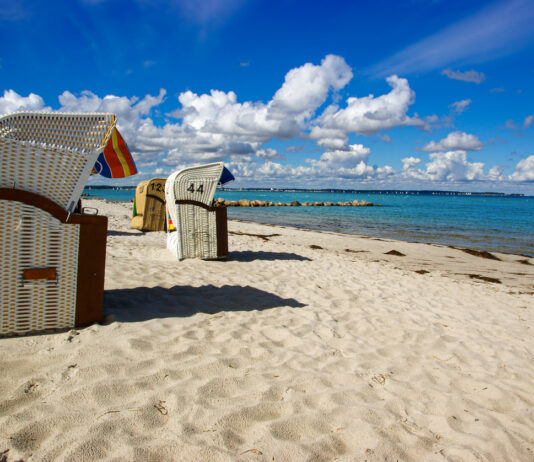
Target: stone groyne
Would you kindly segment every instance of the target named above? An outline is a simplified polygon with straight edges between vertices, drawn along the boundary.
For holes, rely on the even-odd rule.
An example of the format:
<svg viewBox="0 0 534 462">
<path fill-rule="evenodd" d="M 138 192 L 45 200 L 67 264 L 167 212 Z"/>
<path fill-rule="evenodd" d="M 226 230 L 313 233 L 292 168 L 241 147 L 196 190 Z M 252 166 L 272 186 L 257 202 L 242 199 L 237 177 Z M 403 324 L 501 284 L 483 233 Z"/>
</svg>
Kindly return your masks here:
<svg viewBox="0 0 534 462">
<path fill-rule="evenodd" d="M 357 200 L 341 202 L 305 202 L 301 203 L 298 201 L 293 201 L 289 203 L 253 200 L 242 199 L 238 201 L 225 200 L 224 198 L 219 198 L 214 201 L 214 207 L 270 207 L 274 206 L 283 207 L 317 206 L 374 206 L 374 203 L 363 200 Z M 377 206 L 381 206 L 381 204 L 377 204 Z"/>
</svg>

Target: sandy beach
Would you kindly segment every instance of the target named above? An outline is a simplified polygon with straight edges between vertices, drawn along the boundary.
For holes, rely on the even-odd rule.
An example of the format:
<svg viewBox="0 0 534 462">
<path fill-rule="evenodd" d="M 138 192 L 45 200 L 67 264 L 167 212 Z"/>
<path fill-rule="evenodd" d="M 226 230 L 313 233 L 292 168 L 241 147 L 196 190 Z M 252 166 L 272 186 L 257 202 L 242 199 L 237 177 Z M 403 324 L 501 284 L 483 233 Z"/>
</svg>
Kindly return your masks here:
<svg viewBox="0 0 534 462">
<path fill-rule="evenodd" d="M 228 261 L 176 260 L 165 247 L 165 232 L 144 233 L 129 229 L 132 204 L 85 200 L 84 206 L 97 208 L 109 221 L 104 309 L 105 323 L 81 329 L 53 333 L 0 339 L 0 461 L 63 461 L 534 461 L 534 258 L 499 253 L 483 254 L 447 247 L 233 221 L 229 222 L 229 257 Z"/>
</svg>

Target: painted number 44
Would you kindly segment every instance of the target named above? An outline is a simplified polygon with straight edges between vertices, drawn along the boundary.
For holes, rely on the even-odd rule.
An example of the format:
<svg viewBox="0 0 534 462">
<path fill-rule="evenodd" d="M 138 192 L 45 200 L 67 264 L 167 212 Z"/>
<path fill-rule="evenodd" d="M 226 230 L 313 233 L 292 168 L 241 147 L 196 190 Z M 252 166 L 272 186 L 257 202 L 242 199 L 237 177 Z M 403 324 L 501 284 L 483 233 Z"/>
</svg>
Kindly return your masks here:
<svg viewBox="0 0 534 462">
<path fill-rule="evenodd" d="M 195 190 L 195 186 L 192 182 L 189 187 L 188 186 L 187 191 L 194 193 L 194 192 L 201 193 L 203 192 L 203 184 L 198 185 L 198 186 Z"/>
</svg>

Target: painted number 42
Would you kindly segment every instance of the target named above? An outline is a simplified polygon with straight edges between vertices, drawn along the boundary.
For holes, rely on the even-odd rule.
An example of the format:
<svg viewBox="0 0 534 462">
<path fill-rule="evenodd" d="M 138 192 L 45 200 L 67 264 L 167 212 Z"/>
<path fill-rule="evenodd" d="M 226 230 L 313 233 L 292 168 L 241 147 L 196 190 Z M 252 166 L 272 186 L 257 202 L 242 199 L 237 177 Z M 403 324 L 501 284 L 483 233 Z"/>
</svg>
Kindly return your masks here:
<svg viewBox="0 0 534 462">
<path fill-rule="evenodd" d="M 195 186 L 192 182 L 189 187 L 188 186 L 187 191 L 194 193 L 194 192 L 201 193 L 203 192 L 203 184 L 198 185 L 198 186 L 195 190 Z"/>
</svg>

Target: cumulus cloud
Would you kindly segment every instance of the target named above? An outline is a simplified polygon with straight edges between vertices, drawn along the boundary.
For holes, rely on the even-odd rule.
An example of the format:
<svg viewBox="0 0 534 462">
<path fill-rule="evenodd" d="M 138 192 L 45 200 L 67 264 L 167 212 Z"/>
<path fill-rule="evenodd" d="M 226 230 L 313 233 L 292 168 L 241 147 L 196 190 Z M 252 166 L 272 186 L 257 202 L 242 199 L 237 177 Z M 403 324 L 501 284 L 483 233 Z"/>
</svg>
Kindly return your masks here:
<svg viewBox="0 0 534 462">
<path fill-rule="evenodd" d="M 366 162 L 370 153 L 370 149 L 360 144 L 349 145 L 347 150 L 342 150 L 328 151 L 322 154 L 319 160 L 309 159 L 308 160 L 312 165 L 321 169 L 331 169 L 333 170 L 341 168 L 353 168 L 361 162 Z"/>
<path fill-rule="evenodd" d="M 270 160 L 278 158 L 285 158 L 276 150 L 271 148 L 268 148 L 264 149 L 260 149 L 254 154 L 260 159 L 266 159 Z"/>
<path fill-rule="evenodd" d="M 345 133 L 350 132 L 367 135 L 400 126 L 415 126 L 422 127 L 427 124 L 418 117 L 408 117 L 407 112 L 409 107 L 415 100 L 415 94 L 410 88 L 407 80 L 394 75 L 386 79 L 392 90 L 388 93 L 375 98 L 372 94 L 366 97 L 348 97 L 346 108 L 342 109 L 335 106 L 328 107 L 321 116 L 317 119 L 317 123 L 323 128 L 338 130 Z"/>
<path fill-rule="evenodd" d="M 454 131 L 441 141 L 428 143 L 424 150 L 432 150 L 431 163 L 424 169 L 418 168 L 422 160 L 414 157 L 403 158 L 403 171 L 396 173 L 389 165 L 378 167 L 369 163 L 370 149 L 360 144 L 348 144 L 353 134 L 374 135 L 387 142 L 392 140 L 385 131 L 395 127 L 410 126 L 424 128 L 438 119 L 434 116 L 423 118 L 407 114 L 416 97 L 407 80 L 393 75 L 386 80 L 392 89 L 385 94 L 360 97 L 352 96 L 343 101 L 335 95 L 353 78 L 352 70 L 341 57 L 328 55 L 318 64 L 307 63 L 288 72 L 281 86 L 269 101 L 239 101 L 236 92 L 215 90 L 201 95 L 188 90 L 179 94 L 175 106 L 160 123 L 155 117 L 164 102 L 173 104 L 166 97 L 166 91 L 162 88 L 158 94 L 141 97 L 108 95 L 101 97 L 88 90 L 75 95 L 67 90 L 59 96 L 60 111 L 86 112 L 113 112 L 117 114 L 119 127 L 127 142 L 143 175 L 163 174 L 187 165 L 224 160 L 235 170 L 236 176 L 251 182 L 279 180 L 320 181 L 332 184 L 344 180 L 382 184 L 394 178 L 416 178 L 426 181 L 449 176 L 447 168 L 454 173 L 451 178 L 483 178 L 477 173 L 478 164 L 471 164 L 460 154 L 449 154 L 481 149 L 482 144 L 476 136 Z M 275 161 L 286 157 L 268 144 L 273 140 L 307 140 L 306 148 L 325 150 L 318 158 L 307 159 L 306 164 L 297 166 Z M 39 95 L 21 96 L 9 89 L 0 100 L 0 113 L 23 109 L 49 109 Z M 452 104 L 459 111 L 468 107 L 470 99 Z M 289 157 L 303 146 L 295 146 L 284 150 Z M 464 176 L 457 173 L 464 164 Z"/>
<path fill-rule="evenodd" d="M 467 152 L 460 150 L 458 151 L 451 151 L 443 153 L 434 153 L 430 154 L 431 162 L 426 165 L 426 173 L 429 179 L 436 181 L 467 181 L 482 180 L 486 179 L 483 169 L 484 163 L 471 163 L 467 161 Z"/>
<path fill-rule="evenodd" d="M 530 155 L 530 156 L 526 158 L 519 161 L 516 167 L 514 173 L 510 177 L 511 181 L 524 182 L 534 182 L 534 155 Z"/>
<path fill-rule="evenodd" d="M 485 80 L 485 73 L 479 72 L 473 70 L 462 72 L 458 71 L 454 71 L 450 69 L 446 69 L 441 72 L 441 74 L 446 76 L 450 79 L 458 80 L 468 82 L 472 82 L 478 84 Z"/>
<path fill-rule="evenodd" d="M 378 138 L 385 142 L 390 143 L 393 141 L 391 137 L 387 134 L 380 134 L 379 133 Z"/>
<path fill-rule="evenodd" d="M 325 102 L 330 89 L 337 91 L 346 86 L 353 76 L 352 71 L 343 58 L 333 55 L 327 55 L 322 61 L 320 66 L 308 63 L 298 68 L 293 69 L 286 74 L 284 84 L 275 94 L 269 105 L 269 116 L 274 117 L 281 117 L 294 116 L 298 120 L 309 118 L 317 108 Z"/>
<path fill-rule="evenodd" d="M 26 97 L 24 97 L 12 90 L 5 90 L 3 97 L 0 97 L 0 114 L 3 114 L 18 111 L 41 110 L 51 110 L 51 108 L 46 106 L 43 100 L 40 96 L 31 93 Z"/>
<path fill-rule="evenodd" d="M 403 169 L 406 170 L 413 168 L 421 163 L 421 159 L 420 158 L 416 158 L 412 156 L 413 157 L 408 157 L 401 160 L 403 164 Z"/>
<path fill-rule="evenodd" d="M 180 109 L 169 113 L 170 116 L 182 119 L 182 127 L 216 141 L 217 137 L 245 140 L 255 149 L 272 138 L 283 139 L 298 138 L 318 109 L 326 100 L 331 91 L 336 91 L 344 87 L 352 77 L 352 71 L 341 57 L 329 55 L 322 60 L 320 65 L 307 64 L 289 71 L 282 86 L 268 103 L 247 101 L 242 103 L 238 102 L 237 95 L 233 92 L 226 92 L 211 90 L 210 94 L 199 95 L 190 91 L 179 94 Z"/>
<path fill-rule="evenodd" d="M 534 121 L 534 114 L 532 115 L 530 115 L 525 118 L 523 124 L 524 128 L 529 128 L 532 124 Z"/>
<path fill-rule="evenodd" d="M 452 110 L 458 114 L 460 114 L 466 111 L 471 103 L 471 99 L 466 99 L 459 101 L 455 102 L 448 106 L 452 109 Z"/>
<path fill-rule="evenodd" d="M 311 166 L 307 172 L 312 178 L 321 178 L 359 180 L 366 180 L 372 178 L 385 178 L 394 174 L 394 171 L 391 166 L 377 167 L 372 166 L 367 163 L 370 152 L 370 149 L 360 144 L 348 145 L 344 150 L 327 151 L 320 156 L 319 160 L 311 159 L 306 160 Z"/>
<path fill-rule="evenodd" d="M 476 137 L 477 136 L 458 131 L 449 133 L 449 135 L 438 142 L 432 141 L 421 148 L 422 151 L 441 151 L 454 150 L 477 151 L 482 149 L 483 143 Z"/>
<path fill-rule="evenodd" d="M 115 112 L 118 117 L 118 125 L 138 163 L 152 168 L 154 160 L 161 166 L 181 165 L 185 163 L 235 159 L 240 156 L 249 165 L 252 159 L 265 161 L 283 157 L 279 153 L 265 145 L 272 140 L 309 139 L 329 153 L 339 151 L 355 153 L 348 143 L 350 134 L 374 134 L 399 126 L 425 127 L 429 123 L 416 116 L 409 116 L 407 112 L 415 97 L 406 80 L 393 76 L 386 79 L 391 87 L 391 92 L 379 96 L 349 97 L 343 105 L 338 94 L 353 77 L 353 72 L 342 57 L 328 54 L 319 64 L 306 63 L 289 71 L 270 101 L 239 101 L 237 94 L 213 89 L 209 93 L 199 94 L 192 91 L 179 93 L 176 108 L 166 113 L 167 119 L 164 123 L 155 123 L 154 113 L 166 99 L 166 91 L 162 88 L 158 95 L 147 95 L 143 97 L 107 95 L 102 97 L 86 90 L 77 95 L 65 90 L 59 97 L 60 111 L 85 112 Z M 40 96 L 31 94 L 25 98 L 9 89 L 0 100 L 0 112 L 7 112 L 24 109 L 48 109 Z M 381 139 L 390 140 L 388 134 L 380 133 Z"/>
<path fill-rule="evenodd" d="M 300 145 L 297 146 L 290 146 L 285 149 L 285 152 L 289 153 L 294 152 L 299 152 L 304 150 L 306 146 Z"/>
<path fill-rule="evenodd" d="M 152 120 L 148 117 L 154 108 L 160 105 L 164 100 L 166 91 L 162 88 L 157 96 L 147 95 L 141 99 L 135 96 L 130 98 L 122 96 L 108 95 L 103 98 L 89 91 L 83 91 L 77 96 L 68 91 L 64 91 L 58 98 L 61 105 L 59 110 L 65 112 L 114 112 L 117 116 L 117 124 L 135 158 L 141 165 L 162 155 L 164 150 L 173 147 L 173 139 L 160 136 L 165 130 L 155 127 Z"/>
</svg>

